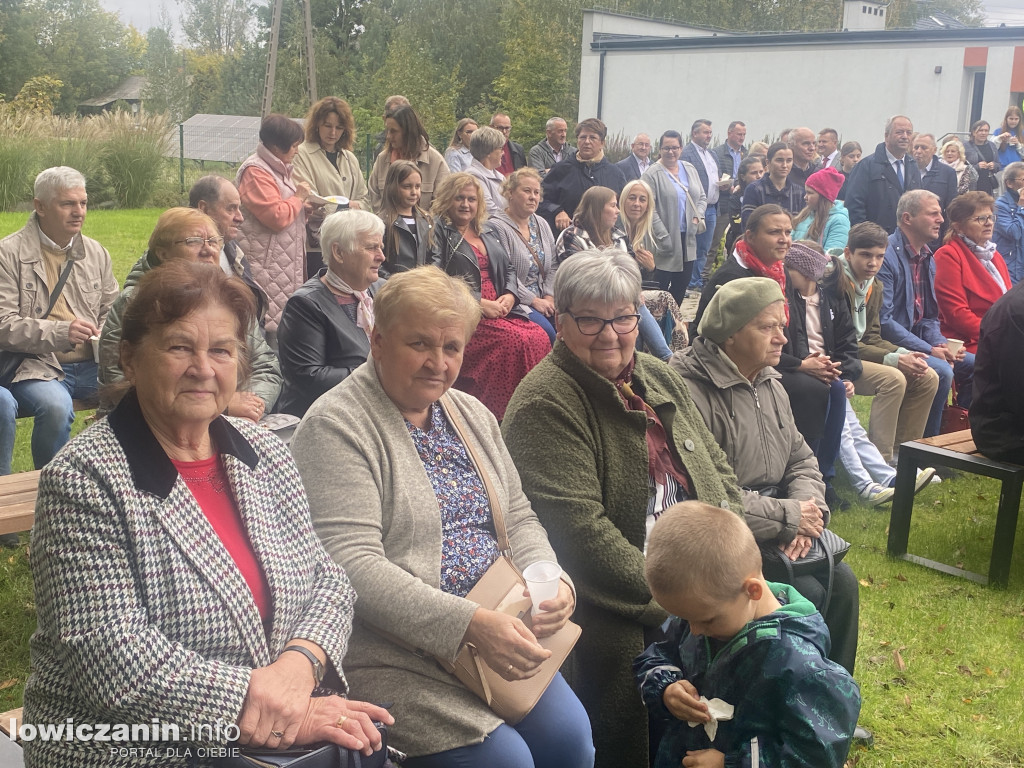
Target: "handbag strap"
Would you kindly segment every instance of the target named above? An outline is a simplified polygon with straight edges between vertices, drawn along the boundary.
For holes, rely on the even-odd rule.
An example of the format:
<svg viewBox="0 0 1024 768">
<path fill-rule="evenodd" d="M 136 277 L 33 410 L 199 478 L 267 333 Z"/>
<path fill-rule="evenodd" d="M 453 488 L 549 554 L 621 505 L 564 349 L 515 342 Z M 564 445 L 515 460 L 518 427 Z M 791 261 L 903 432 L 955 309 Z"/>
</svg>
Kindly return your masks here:
<svg viewBox="0 0 1024 768">
<path fill-rule="evenodd" d="M 61 273 L 57 284 L 51 296 L 49 304 L 46 311 L 40 319 L 46 319 L 51 312 L 60 296 L 65 285 L 69 277 L 75 262 L 69 257 L 65 266 Z"/>
<path fill-rule="evenodd" d="M 499 550 L 503 556 L 511 558 L 512 554 L 501 506 L 490 477 L 480 459 L 472 441 L 468 439 L 462 420 L 454 404 L 446 392 L 439 400 L 442 409 L 458 435 L 460 440 L 466 449 L 484 485 L 491 509 Z"/>
</svg>

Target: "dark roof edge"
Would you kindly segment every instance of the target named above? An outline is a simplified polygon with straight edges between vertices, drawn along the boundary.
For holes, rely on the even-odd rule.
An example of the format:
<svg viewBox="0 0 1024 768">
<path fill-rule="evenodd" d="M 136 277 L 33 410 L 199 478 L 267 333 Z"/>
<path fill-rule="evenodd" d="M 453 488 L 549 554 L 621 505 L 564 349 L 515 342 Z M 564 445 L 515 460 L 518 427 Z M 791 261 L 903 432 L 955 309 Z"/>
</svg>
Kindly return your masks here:
<svg viewBox="0 0 1024 768">
<path fill-rule="evenodd" d="M 909 29 L 844 32 L 812 32 L 769 34 L 754 34 L 732 33 L 727 35 L 704 37 L 651 37 L 616 40 L 594 40 L 591 44 L 591 51 L 687 49 L 692 48 L 736 47 L 771 47 L 800 45 L 917 42 L 986 42 L 1018 40 L 1024 45 L 1024 27 L 984 27 L 980 28 L 946 29 Z"/>
</svg>

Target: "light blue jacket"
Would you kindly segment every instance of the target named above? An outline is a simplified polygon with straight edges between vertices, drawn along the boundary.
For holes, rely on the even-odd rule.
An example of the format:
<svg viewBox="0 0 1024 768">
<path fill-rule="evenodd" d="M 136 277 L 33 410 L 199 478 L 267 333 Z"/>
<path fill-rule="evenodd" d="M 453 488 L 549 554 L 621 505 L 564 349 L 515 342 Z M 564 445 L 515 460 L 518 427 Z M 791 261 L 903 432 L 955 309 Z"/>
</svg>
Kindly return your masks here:
<svg viewBox="0 0 1024 768">
<path fill-rule="evenodd" d="M 997 251 L 1005 261 L 1012 283 L 1015 284 L 1024 278 L 1024 205 L 1012 198 L 1008 190 L 1004 190 L 1003 194 L 996 200 L 995 207 L 996 220 L 993 237 Z"/>
<path fill-rule="evenodd" d="M 827 251 L 834 248 L 842 249 L 846 247 L 850 228 L 849 214 L 842 201 L 837 200 L 830 211 L 824 229 L 821 242 L 822 247 Z M 795 225 L 792 235 L 793 241 L 807 238 L 807 234 L 814 221 L 813 215 Z"/>
</svg>

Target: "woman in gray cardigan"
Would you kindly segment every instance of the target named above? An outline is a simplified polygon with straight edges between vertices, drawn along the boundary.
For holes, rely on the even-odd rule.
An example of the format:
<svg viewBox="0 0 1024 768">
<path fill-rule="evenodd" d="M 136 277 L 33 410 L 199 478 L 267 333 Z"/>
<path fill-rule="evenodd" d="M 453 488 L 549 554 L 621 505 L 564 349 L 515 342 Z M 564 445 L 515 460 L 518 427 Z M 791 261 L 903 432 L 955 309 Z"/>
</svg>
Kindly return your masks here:
<svg viewBox="0 0 1024 768">
<path fill-rule="evenodd" d="M 518 297 L 522 305 L 530 310 L 530 320 L 543 327 L 553 344 L 555 338 L 553 290 L 555 270 L 555 240 L 548 223 L 535 213 L 542 198 L 540 174 L 535 168 L 526 167 L 513 172 L 505 181 L 501 191 L 508 202 L 506 209 L 491 216 L 490 223 L 504 246 L 519 283 Z"/>
<path fill-rule="evenodd" d="M 641 178 L 652 188 L 655 200 L 655 207 L 671 238 L 672 252 L 658 252 L 655 261 L 655 279 L 663 290 L 668 290 L 679 305 L 685 297 L 696 258 L 696 237 L 702 230 L 706 206 L 706 196 L 694 165 L 679 159 L 683 144 L 678 131 L 670 130 L 663 133 L 659 141 L 660 159 L 649 167 Z"/>
<path fill-rule="evenodd" d="M 393 276 L 376 296 L 370 360 L 311 406 L 290 444 L 309 494 L 315 529 L 332 557 L 343 566 L 359 597 L 356 623 L 346 657 L 346 674 L 351 683 L 372 700 L 391 701 L 396 722 L 389 737 L 393 745 L 411 755 L 405 768 L 468 765 L 496 768 L 591 768 L 595 756 L 589 722 L 580 702 L 557 674 L 532 711 L 514 727 L 505 723 L 431 656 L 453 662 L 465 643 L 473 643 L 485 664 L 509 681 L 530 678 L 550 653 L 538 642 L 560 630 L 575 608 L 575 592 L 565 575 L 557 596 L 540 604 L 541 612 L 525 620 L 481 607 L 466 597 L 472 587 L 499 555 L 490 504 L 501 506 L 515 565 L 520 569 L 536 561 L 556 558 L 522 488 L 493 416 L 474 397 L 450 388 L 459 374 L 463 350 L 480 317 L 480 306 L 463 281 L 446 275 L 435 267 L 422 267 Z M 494 483 L 494 499 L 485 491 L 482 472 Z M 464 424 L 462 436 L 452 428 L 455 420 Z M 478 465 L 466 448 L 476 452 Z"/>
</svg>

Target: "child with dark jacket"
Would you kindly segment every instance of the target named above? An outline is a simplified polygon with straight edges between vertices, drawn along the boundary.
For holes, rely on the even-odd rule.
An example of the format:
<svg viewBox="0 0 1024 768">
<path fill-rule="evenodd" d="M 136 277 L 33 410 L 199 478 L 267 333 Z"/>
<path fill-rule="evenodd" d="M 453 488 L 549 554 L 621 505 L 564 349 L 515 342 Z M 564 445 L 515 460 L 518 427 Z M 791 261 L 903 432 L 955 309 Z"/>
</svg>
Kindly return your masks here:
<svg viewBox="0 0 1024 768">
<path fill-rule="evenodd" d="M 645 573 L 654 599 L 671 613 L 666 639 L 650 646 L 634 663 L 634 673 L 643 699 L 654 718 L 668 722 L 656 753 L 654 767 L 719 768 L 776 767 L 841 768 L 846 758 L 860 710 L 860 689 L 845 669 L 826 658 L 830 642 L 822 617 L 811 604 L 790 586 L 764 581 L 759 549 L 743 519 L 728 511 L 699 502 L 683 502 L 668 509 L 656 523 L 649 538 Z"/>
</svg>

